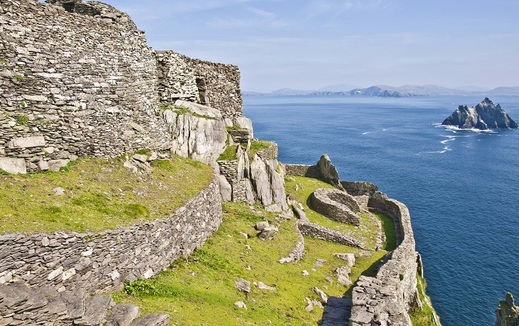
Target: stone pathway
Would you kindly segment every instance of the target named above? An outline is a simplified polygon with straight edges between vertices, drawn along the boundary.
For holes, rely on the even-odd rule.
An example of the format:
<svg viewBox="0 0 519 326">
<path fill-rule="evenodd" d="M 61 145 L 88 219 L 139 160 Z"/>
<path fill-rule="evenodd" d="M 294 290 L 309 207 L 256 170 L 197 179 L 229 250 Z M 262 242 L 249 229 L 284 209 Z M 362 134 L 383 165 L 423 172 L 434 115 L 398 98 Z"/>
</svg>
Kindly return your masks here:
<svg viewBox="0 0 519 326">
<path fill-rule="evenodd" d="M 352 300 L 348 297 L 329 297 L 323 313 L 322 319 L 319 325 L 324 326 L 345 326 L 349 325 L 350 314 L 352 305 Z"/>
</svg>

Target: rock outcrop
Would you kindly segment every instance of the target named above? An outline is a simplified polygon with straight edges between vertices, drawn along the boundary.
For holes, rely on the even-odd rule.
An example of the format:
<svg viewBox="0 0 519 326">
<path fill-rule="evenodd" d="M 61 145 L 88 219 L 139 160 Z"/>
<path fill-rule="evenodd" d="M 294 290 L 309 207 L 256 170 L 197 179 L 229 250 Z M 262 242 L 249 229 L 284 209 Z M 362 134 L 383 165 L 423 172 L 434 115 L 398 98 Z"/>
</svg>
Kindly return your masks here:
<svg viewBox="0 0 519 326">
<path fill-rule="evenodd" d="M 163 116 L 168 126 L 172 137 L 171 148 L 172 152 L 178 155 L 206 163 L 216 165 L 216 160 L 226 147 L 227 133 L 226 126 L 221 113 L 216 109 L 203 105 L 185 101 L 177 100 L 173 106 L 166 106 Z"/>
<path fill-rule="evenodd" d="M 496 321 L 495 326 L 515 326 L 519 325 L 519 306 L 516 306 L 512 295 L 509 291 L 506 296 L 506 300 L 500 302 L 498 307 L 496 311 Z"/>
<path fill-rule="evenodd" d="M 451 115 L 442 122 L 442 125 L 453 126 L 463 129 L 477 129 L 481 130 L 496 129 L 513 129 L 518 128 L 517 122 L 513 121 L 506 111 L 502 109 L 499 104 L 495 105 L 490 99 L 486 98 L 474 107 L 469 107 L 460 105 Z"/>
</svg>

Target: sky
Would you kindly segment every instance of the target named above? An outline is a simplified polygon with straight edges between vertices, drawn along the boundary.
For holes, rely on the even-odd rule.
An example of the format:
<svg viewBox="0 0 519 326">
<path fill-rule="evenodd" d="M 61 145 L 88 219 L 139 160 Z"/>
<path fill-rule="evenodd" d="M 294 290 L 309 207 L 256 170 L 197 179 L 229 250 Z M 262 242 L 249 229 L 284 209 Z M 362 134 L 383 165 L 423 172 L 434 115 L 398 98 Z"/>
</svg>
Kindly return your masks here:
<svg viewBox="0 0 519 326">
<path fill-rule="evenodd" d="M 415 84 L 421 85 L 432 84 L 447 87 L 475 86 L 490 89 L 500 86 L 519 86 L 519 0 L 318 0 L 135 0 L 102 0 L 130 15 L 140 29 L 144 31 L 150 46 L 157 50 L 173 50 L 197 59 L 239 65 L 242 90 L 265 92 L 284 88 L 315 90 L 330 85 L 342 84 L 346 88 L 386 85 L 397 86 Z"/>
</svg>

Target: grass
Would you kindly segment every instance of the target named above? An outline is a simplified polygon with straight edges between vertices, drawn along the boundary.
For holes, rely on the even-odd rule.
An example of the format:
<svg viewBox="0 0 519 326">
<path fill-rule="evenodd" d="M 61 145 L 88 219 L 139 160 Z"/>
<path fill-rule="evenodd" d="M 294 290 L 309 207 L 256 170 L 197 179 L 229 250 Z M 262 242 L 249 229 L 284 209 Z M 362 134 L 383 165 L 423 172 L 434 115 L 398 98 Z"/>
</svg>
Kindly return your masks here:
<svg viewBox="0 0 519 326">
<path fill-rule="evenodd" d="M 308 199 L 313 191 L 319 188 L 333 188 L 333 186 L 317 179 L 297 176 L 288 176 L 285 181 L 285 186 L 286 190 L 294 199 L 303 204 L 307 216 L 310 221 L 336 231 L 344 233 L 361 241 L 367 249 L 374 250 L 376 245 L 375 231 L 378 227 L 378 223 L 374 218 L 372 214 L 364 213 L 360 213 L 360 227 L 335 221 L 330 219 L 319 213 L 311 209 L 308 204 Z M 391 220 L 387 217 L 388 223 L 393 224 Z M 375 215 L 381 218 L 385 215 Z M 386 232 L 391 231 L 386 228 Z"/>
<path fill-rule="evenodd" d="M 234 145 L 230 146 L 227 146 L 224 151 L 224 152 L 221 153 L 218 159 L 218 161 L 229 161 L 236 160 L 237 158 L 236 153 L 239 145 Z"/>
<path fill-rule="evenodd" d="M 439 325 L 435 321 L 435 317 L 439 319 L 433 307 L 430 299 L 426 293 L 426 286 L 427 288 L 426 280 L 417 273 L 417 290 L 419 298 L 423 305 L 421 309 L 417 306 L 414 306 L 411 312 L 410 316 L 413 326 L 434 326 Z"/>
<path fill-rule="evenodd" d="M 387 250 L 366 251 L 308 237 L 305 237 L 305 256 L 301 261 L 282 265 L 277 261 L 288 254 L 299 240 L 295 227 L 295 219 L 287 220 L 278 217 L 257 207 L 250 208 L 246 203 L 224 203 L 224 220 L 219 230 L 208 239 L 205 244 L 186 260 L 182 259 L 175 262 L 169 269 L 153 279 L 136 281 L 126 284 L 125 291 L 114 294 L 115 301 L 140 305 L 142 314 L 164 312 L 170 313 L 170 324 L 175 325 L 317 325 L 322 317 L 323 310 L 317 307 L 311 312 L 306 311 L 306 298 L 317 299 L 317 295 L 311 290 L 313 286 L 320 288 L 330 296 L 342 296 L 352 290 L 350 286 L 344 286 L 338 283 L 334 270 L 341 266 L 345 266 L 345 262 L 335 257 L 332 253 L 349 252 L 360 254 L 352 269 L 351 278 L 354 283 L 360 275 L 373 275 L 380 259 L 387 254 Z M 257 238 L 253 227 L 257 222 L 266 220 L 279 227 L 279 232 L 273 240 L 264 241 Z M 251 294 L 245 295 L 234 288 L 236 278 L 243 278 L 252 282 L 260 282 L 277 287 L 275 291 L 261 290 L 252 284 Z M 321 187 L 321 183 L 314 179 L 302 180 L 310 193 L 311 187 Z M 235 301 L 243 301 L 248 309 L 234 308 Z M 386 249 L 395 245 L 389 242 L 382 247 Z M 303 276 L 302 270 L 308 271 L 310 276 Z M 387 230 L 393 230 L 388 219 Z M 324 260 L 321 264 L 317 264 L 317 260 Z"/>
<path fill-rule="evenodd" d="M 19 125 L 23 125 L 23 126 L 27 125 L 29 121 L 29 117 L 27 115 L 23 114 L 20 114 L 16 120 L 16 124 Z"/>
<path fill-rule="evenodd" d="M 196 113 L 191 110 L 188 108 L 180 106 L 178 106 L 168 102 L 164 102 L 160 104 L 159 103 L 159 108 L 161 111 L 170 110 L 175 112 L 178 116 L 185 115 L 189 115 L 201 118 L 213 120 L 215 118 Z"/>
<path fill-rule="evenodd" d="M 49 172 L 20 175 L 0 174 L 0 234 L 19 232 L 31 233 L 61 231 L 75 231 L 80 232 L 104 230 L 165 217 L 171 214 L 209 184 L 213 177 L 212 169 L 204 164 L 187 159 L 175 157 L 170 160 L 153 162 L 151 175 L 135 174 L 123 166 L 123 158 L 111 159 L 85 158 L 71 163 L 60 172 Z M 58 187 L 64 190 L 63 195 L 57 195 L 55 191 Z"/>
<path fill-rule="evenodd" d="M 256 154 L 260 151 L 268 148 L 272 145 L 271 142 L 267 141 L 256 140 L 252 140 L 251 143 L 249 154 L 249 158 L 253 158 L 255 154 Z"/>
</svg>

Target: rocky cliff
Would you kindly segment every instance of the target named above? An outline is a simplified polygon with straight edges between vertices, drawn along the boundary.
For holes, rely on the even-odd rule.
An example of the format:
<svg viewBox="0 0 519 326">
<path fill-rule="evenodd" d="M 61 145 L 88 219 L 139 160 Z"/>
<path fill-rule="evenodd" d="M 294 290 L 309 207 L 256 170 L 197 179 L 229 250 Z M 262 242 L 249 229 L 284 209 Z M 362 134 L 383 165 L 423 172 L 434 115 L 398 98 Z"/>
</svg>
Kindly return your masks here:
<svg viewBox="0 0 519 326">
<path fill-rule="evenodd" d="M 498 308 L 496 310 L 496 321 L 495 326 L 515 326 L 519 325 L 519 307 L 515 305 L 514 298 L 510 292 L 506 294 L 506 298 L 504 301 L 500 301 Z"/>
<path fill-rule="evenodd" d="M 518 128 L 517 123 L 511 119 L 507 112 L 501 108 L 499 104 L 495 105 L 490 99 L 486 98 L 474 107 L 469 107 L 460 105 L 453 113 L 442 122 L 442 125 L 451 126 L 455 126 L 462 129 L 477 129 L 481 130 L 494 129 L 513 129 Z"/>
</svg>

